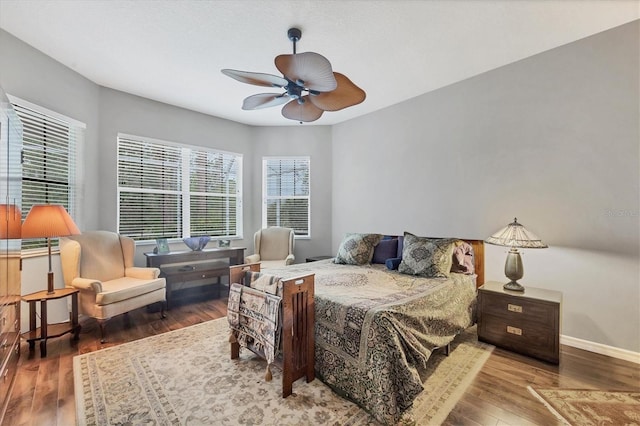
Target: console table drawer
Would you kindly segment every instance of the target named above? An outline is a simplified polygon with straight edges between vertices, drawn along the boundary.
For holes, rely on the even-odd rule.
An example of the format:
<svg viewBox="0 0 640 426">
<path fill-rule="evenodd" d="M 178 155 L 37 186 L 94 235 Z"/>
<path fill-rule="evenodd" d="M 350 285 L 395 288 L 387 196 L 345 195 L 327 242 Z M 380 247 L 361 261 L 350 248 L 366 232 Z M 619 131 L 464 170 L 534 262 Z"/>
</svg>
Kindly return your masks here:
<svg viewBox="0 0 640 426">
<path fill-rule="evenodd" d="M 217 278 L 228 275 L 228 266 L 225 268 L 202 270 L 194 270 L 190 272 L 184 272 L 180 274 L 172 275 L 166 277 L 167 281 L 174 282 L 180 282 L 201 280 L 205 280 Z"/>
</svg>

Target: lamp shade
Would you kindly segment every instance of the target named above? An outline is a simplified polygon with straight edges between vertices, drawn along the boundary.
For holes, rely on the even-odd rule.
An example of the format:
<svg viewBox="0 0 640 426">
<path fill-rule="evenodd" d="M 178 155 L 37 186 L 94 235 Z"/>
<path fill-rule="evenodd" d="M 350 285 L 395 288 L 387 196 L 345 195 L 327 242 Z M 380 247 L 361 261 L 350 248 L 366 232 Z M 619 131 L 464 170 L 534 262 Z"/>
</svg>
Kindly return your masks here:
<svg viewBox="0 0 640 426">
<path fill-rule="evenodd" d="M 21 211 L 15 204 L 0 204 L 0 239 L 21 239 Z"/>
<path fill-rule="evenodd" d="M 81 233 L 73 220 L 62 205 L 52 204 L 43 204 L 39 205 L 33 205 L 24 222 L 22 228 L 22 239 L 39 238 L 45 238 L 58 237 L 79 234 Z"/>
<path fill-rule="evenodd" d="M 496 232 L 484 241 L 490 244 L 519 248 L 546 248 L 549 247 L 540 240 L 541 239 L 531 232 L 525 229 L 523 225 L 517 222 L 517 218 L 514 218 L 514 221 L 505 227 Z"/>
</svg>

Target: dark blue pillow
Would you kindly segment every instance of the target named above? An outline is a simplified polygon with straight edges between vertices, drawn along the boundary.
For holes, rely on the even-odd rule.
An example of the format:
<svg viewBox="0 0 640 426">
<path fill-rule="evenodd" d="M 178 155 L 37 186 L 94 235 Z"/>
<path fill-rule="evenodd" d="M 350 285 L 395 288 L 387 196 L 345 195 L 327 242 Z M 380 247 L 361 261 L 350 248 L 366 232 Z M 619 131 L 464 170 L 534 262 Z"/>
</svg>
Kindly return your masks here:
<svg viewBox="0 0 640 426">
<path fill-rule="evenodd" d="M 372 263 L 385 264 L 386 260 L 397 256 L 398 240 L 396 239 L 383 239 L 375 246 L 372 261 Z"/>
<path fill-rule="evenodd" d="M 402 260 L 402 258 L 388 258 L 385 263 L 388 270 L 396 270 L 400 264 Z"/>
</svg>

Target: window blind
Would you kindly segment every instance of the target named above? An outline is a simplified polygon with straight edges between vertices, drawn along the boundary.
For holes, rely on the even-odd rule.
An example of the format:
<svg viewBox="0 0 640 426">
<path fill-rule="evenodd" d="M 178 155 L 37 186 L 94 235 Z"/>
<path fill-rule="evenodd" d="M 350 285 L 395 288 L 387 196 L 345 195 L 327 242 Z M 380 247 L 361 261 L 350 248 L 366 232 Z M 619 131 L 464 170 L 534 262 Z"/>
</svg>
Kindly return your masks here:
<svg viewBox="0 0 640 426">
<path fill-rule="evenodd" d="M 76 195 L 77 191 L 76 178 L 76 154 L 77 142 L 83 131 L 83 127 L 77 125 L 71 120 L 66 120 L 61 116 L 40 111 L 30 105 L 19 103 L 12 103 L 23 126 L 22 167 L 22 213 L 24 219 L 33 205 L 46 203 L 57 204 L 62 204 L 73 218 L 77 220 L 77 212 Z M 22 240 L 22 249 L 30 249 L 46 247 L 46 239 L 36 240 Z M 55 239 L 52 244 L 58 244 Z"/>
<path fill-rule="evenodd" d="M 118 136 L 118 232 L 138 240 L 151 240 L 157 238 L 181 238 L 189 236 L 241 237 L 241 189 L 240 180 L 242 156 L 235 154 L 137 137 L 122 136 Z"/>
<path fill-rule="evenodd" d="M 280 226 L 293 228 L 297 237 L 310 237 L 310 157 L 265 157 L 263 161 L 263 227 L 274 226 Z"/>
</svg>

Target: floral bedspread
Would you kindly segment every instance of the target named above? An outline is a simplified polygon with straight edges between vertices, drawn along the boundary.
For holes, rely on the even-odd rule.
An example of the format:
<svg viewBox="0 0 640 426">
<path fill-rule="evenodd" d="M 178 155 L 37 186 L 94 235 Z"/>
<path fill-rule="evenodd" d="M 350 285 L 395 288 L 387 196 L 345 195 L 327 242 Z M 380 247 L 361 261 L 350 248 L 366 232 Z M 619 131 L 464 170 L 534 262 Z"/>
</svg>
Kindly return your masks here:
<svg viewBox="0 0 640 426">
<path fill-rule="evenodd" d="M 447 345 L 458 334 L 474 323 L 476 292 L 473 276 L 453 273 L 449 279 L 429 279 L 411 276 L 388 270 L 382 265 L 356 266 L 335 264 L 330 260 L 280 267 L 262 271 L 286 278 L 315 272 L 315 367 L 318 377 L 342 396 L 354 401 L 383 423 L 394 424 L 422 390 L 426 364 L 434 348 Z"/>
</svg>

